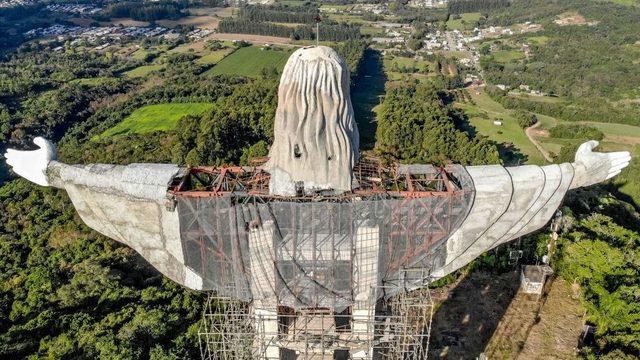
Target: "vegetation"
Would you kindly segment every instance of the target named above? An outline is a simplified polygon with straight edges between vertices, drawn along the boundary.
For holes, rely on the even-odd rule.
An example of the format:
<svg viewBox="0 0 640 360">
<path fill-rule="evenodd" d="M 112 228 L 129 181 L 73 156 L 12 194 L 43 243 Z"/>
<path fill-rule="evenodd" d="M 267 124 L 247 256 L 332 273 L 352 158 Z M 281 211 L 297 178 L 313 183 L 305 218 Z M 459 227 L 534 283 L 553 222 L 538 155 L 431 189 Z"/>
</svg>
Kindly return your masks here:
<svg viewBox="0 0 640 360">
<path fill-rule="evenodd" d="M 378 124 L 376 136 L 377 140 L 375 151 L 388 160 L 400 160 L 417 163 L 444 164 L 451 162 L 466 164 L 494 164 L 500 162 L 497 148 L 485 138 L 479 137 L 471 137 L 468 133 L 456 129 L 455 122 L 460 116 L 452 107 L 445 105 L 435 86 L 430 83 L 425 84 L 410 84 L 388 89 L 378 111 Z"/>
<path fill-rule="evenodd" d="M 315 28 L 309 25 L 302 25 L 293 27 L 264 22 L 257 22 L 243 18 L 239 19 L 225 18 L 220 22 L 218 30 L 225 33 L 241 33 L 283 37 L 290 38 L 296 40 L 315 40 Z M 337 24 L 338 25 L 323 25 L 321 35 L 323 41 L 343 41 L 360 38 L 360 30 L 357 26 Z"/>
<path fill-rule="evenodd" d="M 640 353 L 640 304 L 637 299 L 640 289 L 639 260 L 640 234 L 640 215 L 627 204 L 603 193 L 587 189 L 572 195 L 568 200 L 569 208 L 563 210 L 566 216 L 564 229 L 558 243 L 557 261 L 560 274 L 568 280 L 581 285 L 583 299 L 587 308 L 589 322 L 596 326 L 597 341 L 592 347 L 583 349 L 583 355 L 589 357 L 611 353 L 622 359 L 625 353 L 631 355 Z"/>
<path fill-rule="evenodd" d="M 168 103 L 164 104 L 148 105 L 137 109 L 122 121 L 115 126 L 102 133 L 99 137 L 104 137 L 135 133 L 142 134 L 157 131 L 165 131 L 174 129 L 180 119 L 189 115 L 198 115 L 211 108 L 211 104 L 207 103 Z"/>
<path fill-rule="evenodd" d="M 319 14 L 317 8 L 309 7 L 276 7 L 270 6 L 251 5 L 240 8 L 239 16 L 253 21 L 264 22 L 274 22 L 297 23 L 307 24 L 314 23 L 316 18 Z"/>
<path fill-rule="evenodd" d="M 121 18 L 131 18 L 135 20 L 146 21 L 153 21 L 165 19 L 177 19 L 184 16 L 180 11 L 182 7 L 179 2 L 166 2 L 144 3 L 144 4 L 137 2 L 121 2 L 108 5 L 97 17 L 98 19 Z"/>
<path fill-rule="evenodd" d="M 544 30 L 535 35 L 545 37 L 545 44 L 531 43 L 531 58 L 518 57 L 500 60 L 494 56 L 485 56 L 480 60 L 487 80 L 493 84 L 504 84 L 515 88 L 524 83 L 532 88 L 559 97 L 565 100 L 557 103 L 546 103 L 505 96 L 499 92 L 492 92 L 493 97 L 509 108 L 517 108 L 547 115 L 570 121 L 587 121 L 610 122 L 640 125 L 640 108 L 633 100 L 639 96 L 637 85 L 640 81 L 640 68 L 636 65 L 640 49 L 636 46 L 640 40 L 640 24 L 637 20 L 640 15 L 640 8 L 624 6 L 603 2 L 585 2 L 573 0 L 560 2 L 540 0 L 536 1 L 514 1 L 508 8 L 490 11 L 489 22 L 498 25 L 506 25 L 527 21 L 545 22 Z M 593 23 L 589 25 L 559 26 L 552 22 L 556 15 L 566 13 L 578 13 Z"/>
<path fill-rule="evenodd" d="M 220 74 L 233 75 L 237 75 L 253 77 L 259 77 L 265 70 L 274 69 L 277 73 L 281 71 L 292 51 L 291 49 L 274 48 L 270 49 L 251 46 L 252 47 L 244 47 L 237 50 L 220 61 L 205 74 L 220 75 Z"/>
<path fill-rule="evenodd" d="M 140 77 L 144 77 L 152 73 L 152 72 L 160 70 L 164 68 L 164 65 L 160 64 L 154 64 L 152 65 L 143 65 L 135 68 L 124 73 L 123 74 L 128 77 L 135 78 Z"/>
<path fill-rule="evenodd" d="M 455 14 L 467 13 L 497 9 L 508 7 L 510 4 L 508 0 L 453 0 L 448 2 L 448 9 L 450 13 Z"/>
<path fill-rule="evenodd" d="M 535 164 L 542 165 L 546 163 L 539 151 L 529 139 L 520 125 L 513 112 L 505 108 L 500 104 L 494 101 L 484 92 L 477 94 L 473 91 L 472 94 L 457 102 L 457 106 L 464 110 L 465 114 L 468 118 L 469 125 L 473 127 L 471 132 L 477 132 L 485 136 L 499 144 L 500 155 L 503 162 L 507 165 Z M 498 126 L 493 123 L 494 119 L 502 122 L 502 125 Z"/>
<path fill-rule="evenodd" d="M 482 17 L 481 13 L 477 12 L 471 13 L 464 13 L 459 15 L 457 14 L 451 15 L 446 23 L 447 29 L 454 30 L 459 30 L 472 29 L 478 25 Z"/>
<path fill-rule="evenodd" d="M 527 112 L 519 110 L 516 110 L 513 114 L 518 124 L 521 128 L 525 129 L 537 123 L 537 118 L 534 114 Z"/>
<path fill-rule="evenodd" d="M 55 16 L 45 8 L 45 4 L 39 3 L 34 3 L 27 5 L 14 6 L 6 7 L 0 7 L 0 56 L 3 52 L 17 47 L 25 41 L 24 33 L 32 29 L 39 27 L 44 27 L 52 25 L 56 20 Z"/>
<path fill-rule="evenodd" d="M 592 140 L 602 140 L 604 137 L 604 133 L 596 128 L 590 126 L 574 124 L 560 124 L 550 129 L 550 135 L 555 138 L 571 139 Z"/>
</svg>

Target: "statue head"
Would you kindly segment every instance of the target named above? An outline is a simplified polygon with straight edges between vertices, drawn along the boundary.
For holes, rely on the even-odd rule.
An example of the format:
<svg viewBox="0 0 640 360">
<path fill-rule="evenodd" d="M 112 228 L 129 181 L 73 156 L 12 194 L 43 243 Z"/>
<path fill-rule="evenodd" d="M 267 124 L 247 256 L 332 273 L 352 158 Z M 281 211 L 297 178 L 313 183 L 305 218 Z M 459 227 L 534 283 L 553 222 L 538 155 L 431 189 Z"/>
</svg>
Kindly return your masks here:
<svg viewBox="0 0 640 360">
<path fill-rule="evenodd" d="M 332 190 L 336 192 L 351 191 L 352 181 L 352 170 L 358 158 L 359 136 L 351 102 L 349 85 L 350 73 L 344 61 L 332 48 L 321 46 L 300 48 L 292 54 L 285 65 L 278 90 L 278 103 L 274 127 L 274 142 L 271 148 L 267 167 L 271 174 L 270 190 L 272 194 L 285 195 L 295 195 L 302 188 L 307 192 L 322 190 Z"/>
</svg>

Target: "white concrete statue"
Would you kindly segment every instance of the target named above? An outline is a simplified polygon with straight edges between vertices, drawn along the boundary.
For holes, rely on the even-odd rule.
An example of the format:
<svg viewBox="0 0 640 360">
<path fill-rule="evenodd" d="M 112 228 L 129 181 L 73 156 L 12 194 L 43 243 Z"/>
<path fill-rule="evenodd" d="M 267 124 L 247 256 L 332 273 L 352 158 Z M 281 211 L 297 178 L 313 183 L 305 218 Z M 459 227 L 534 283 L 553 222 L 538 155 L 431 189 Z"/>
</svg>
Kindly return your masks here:
<svg viewBox="0 0 640 360">
<path fill-rule="evenodd" d="M 306 191 L 326 190 L 347 191 L 352 188 L 352 170 L 358 159 L 359 136 L 350 97 L 349 81 L 350 73 L 343 59 L 331 48 L 322 46 L 299 49 L 292 54 L 284 68 L 279 87 L 274 130 L 274 142 L 270 150 L 268 168 L 271 174 L 270 190 L 273 194 L 284 195 L 296 195 L 296 181 L 301 183 Z"/>
<path fill-rule="evenodd" d="M 179 283 L 195 289 L 212 289 L 203 276 L 203 270 L 187 264 L 186 258 L 188 250 L 183 234 L 188 232 L 190 224 L 181 223 L 179 212 L 166 205 L 168 185 L 177 177 L 184 176 L 186 169 L 167 164 L 95 165 L 67 165 L 56 161 L 54 145 L 42 138 L 33 140 L 41 149 L 32 151 L 7 150 L 5 157 L 15 173 L 37 184 L 65 189 L 85 224 L 101 233 L 134 248 L 161 272 Z M 275 137 L 265 169 L 271 173 L 270 192 L 285 200 L 287 196 L 318 190 L 328 190 L 338 194 L 353 191 L 353 168 L 358 159 L 358 135 L 349 94 L 349 73 L 343 61 L 333 50 L 325 47 L 311 47 L 297 50 L 287 62 L 279 88 L 279 102 L 275 122 Z M 497 165 L 464 167 L 472 181 L 474 194 L 472 205 L 457 227 L 445 238 L 440 262 L 429 273 L 434 277 L 443 276 L 465 265 L 487 250 L 540 228 L 550 220 L 568 190 L 605 181 L 617 175 L 631 160 L 629 152 L 598 153 L 593 151 L 599 142 L 590 140 L 579 147 L 574 162 L 556 165 L 507 167 Z M 257 207 L 245 213 L 258 219 L 251 224 L 267 224 L 269 214 L 248 214 L 261 210 Z M 266 253 L 271 254 L 270 267 L 279 255 L 266 243 Z M 340 261 L 349 261 L 354 250 L 339 253 Z M 351 246 L 358 249 L 356 230 L 351 228 Z M 227 257 L 240 256 L 243 245 L 229 253 Z M 240 232 L 254 230 L 241 224 L 233 223 Z M 310 256 L 323 249 L 309 249 Z M 366 229 L 377 229 L 376 224 L 368 224 Z M 366 241 L 377 241 L 378 233 Z M 276 236 L 279 232 L 273 229 L 269 236 Z M 327 228 L 321 228 L 320 234 L 326 234 Z M 270 228 L 281 225 L 270 223 Z"/>
</svg>

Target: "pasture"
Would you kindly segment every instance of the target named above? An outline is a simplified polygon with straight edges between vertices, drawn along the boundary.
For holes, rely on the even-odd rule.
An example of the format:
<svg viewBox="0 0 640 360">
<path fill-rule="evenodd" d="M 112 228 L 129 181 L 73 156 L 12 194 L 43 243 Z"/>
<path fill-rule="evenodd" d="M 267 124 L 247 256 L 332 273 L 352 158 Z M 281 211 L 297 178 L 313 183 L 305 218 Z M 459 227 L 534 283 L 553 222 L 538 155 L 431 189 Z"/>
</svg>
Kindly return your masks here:
<svg viewBox="0 0 640 360">
<path fill-rule="evenodd" d="M 132 78 L 144 77 L 148 75 L 152 72 L 154 71 L 161 70 L 165 66 L 161 64 L 155 64 L 153 65 L 146 65 L 140 66 L 131 70 L 124 72 L 123 75 L 127 77 Z"/>
<path fill-rule="evenodd" d="M 209 52 L 203 55 L 198 59 L 196 61 L 197 64 L 211 65 L 215 64 L 222 60 L 227 55 L 235 51 L 235 48 L 228 48 Z"/>
<path fill-rule="evenodd" d="M 458 103 L 457 107 L 462 108 L 468 116 L 470 124 L 474 127 L 476 131 L 492 140 L 504 145 L 511 144 L 517 151 L 526 156 L 526 164 L 533 164 L 542 165 L 546 163 L 542 155 L 535 146 L 528 138 L 524 130 L 518 124 L 511 111 L 505 108 L 500 104 L 491 99 L 488 95 L 481 91 L 480 94 L 476 94 L 475 90 L 470 89 L 469 92 L 475 104 L 468 103 Z M 499 126 L 493 124 L 493 120 L 501 120 L 503 124 Z"/>
<path fill-rule="evenodd" d="M 477 12 L 472 13 L 466 13 L 460 14 L 460 19 L 455 19 L 454 20 L 452 16 L 446 23 L 447 29 L 452 30 L 470 30 L 474 28 L 477 21 L 481 18 L 481 13 Z"/>
<path fill-rule="evenodd" d="M 166 131 L 174 129 L 180 119 L 185 116 L 190 115 L 197 115 L 202 113 L 214 106 L 209 103 L 163 103 L 165 104 L 148 105 L 137 109 L 122 121 L 95 138 L 103 138 L 113 136 L 137 133 L 139 134 L 157 131 Z"/>
<path fill-rule="evenodd" d="M 288 48 L 277 48 L 269 49 L 253 46 L 238 49 L 233 53 L 227 56 L 204 74 L 209 75 L 217 75 L 221 74 L 236 75 L 251 77 L 258 77 L 263 69 L 271 68 L 275 68 L 281 71 L 293 50 Z"/>
</svg>

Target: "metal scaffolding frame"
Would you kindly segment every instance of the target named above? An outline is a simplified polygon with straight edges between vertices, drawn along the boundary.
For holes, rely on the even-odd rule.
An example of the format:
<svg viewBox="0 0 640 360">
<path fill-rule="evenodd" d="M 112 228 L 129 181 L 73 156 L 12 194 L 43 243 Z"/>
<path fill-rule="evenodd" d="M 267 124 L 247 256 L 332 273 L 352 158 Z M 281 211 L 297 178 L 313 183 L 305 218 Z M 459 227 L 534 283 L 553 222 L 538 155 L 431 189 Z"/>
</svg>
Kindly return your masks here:
<svg viewBox="0 0 640 360">
<path fill-rule="evenodd" d="M 178 211 L 185 264 L 203 279 L 203 289 L 210 290 L 200 336 L 203 359 L 333 359 L 336 354 L 351 354 L 351 359 L 424 359 L 427 353 L 433 306 L 426 282 L 432 269 L 442 266 L 446 255 L 446 239 L 467 215 L 475 195 L 469 174 L 460 166 L 400 165 L 386 166 L 374 158 L 363 158 L 354 169 L 354 190 L 344 193 L 321 191 L 289 197 L 270 195 L 269 190 L 270 175 L 262 166 L 242 167 L 206 167 L 192 168 L 174 180 L 168 191 L 168 199 Z"/>
<path fill-rule="evenodd" d="M 336 352 L 342 351 L 346 359 L 353 359 L 355 354 L 362 352 L 370 354 L 365 359 L 391 359 L 424 360 L 428 351 L 433 310 L 433 303 L 427 283 L 419 290 L 396 292 L 391 298 L 384 298 L 369 306 L 366 314 L 350 314 L 350 308 L 339 314 L 326 309 L 312 309 L 296 310 L 286 307 L 279 307 L 276 315 L 255 314 L 252 303 L 209 293 L 205 308 L 203 322 L 199 332 L 202 360 L 260 359 L 269 358 L 266 354 L 268 346 L 278 347 L 281 351 L 279 359 L 324 359 L 328 356 L 333 359 Z M 277 331 L 268 331 L 269 327 L 263 325 L 268 321 L 277 321 Z M 428 279 L 423 269 L 407 270 L 424 274 L 414 274 L 405 278 L 424 276 Z M 385 292 L 385 287 L 375 287 L 374 292 Z"/>
<path fill-rule="evenodd" d="M 312 194 L 301 194 L 293 197 L 274 195 L 269 194 L 269 185 L 270 175 L 262 165 L 250 166 L 192 167 L 187 169 L 186 174 L 175 178 L 168 188 L 168 196 L 195 197 L 216 197 L 232 195 L 249 197 L 256 196 L 269 201 L 277 200 L 292 201 L 342 200 L 379 195 L 397 198 L 446 197 L 457 191 L 463 190 L 456 177 L 460 175 L 461 170 L 466 173 L 461 166 L 455 165 L 444 167 L 437 167 L 430 165 L 399 165 L 385 166 L 376 157 L 363 157 L 354 168 L 355 187 L 352 191 L 340 194 L 336 194 L 331 191 L 320 190 Z"/>
</svg>

